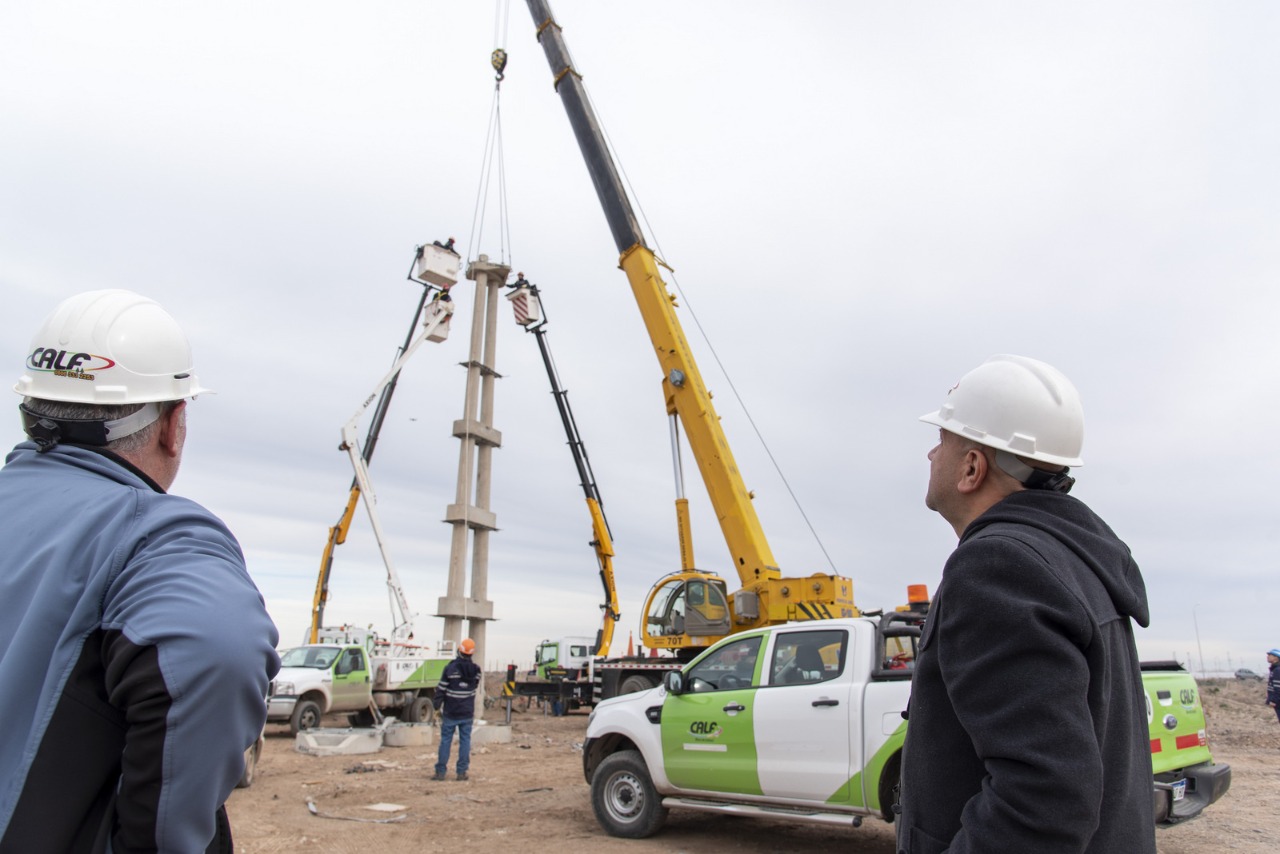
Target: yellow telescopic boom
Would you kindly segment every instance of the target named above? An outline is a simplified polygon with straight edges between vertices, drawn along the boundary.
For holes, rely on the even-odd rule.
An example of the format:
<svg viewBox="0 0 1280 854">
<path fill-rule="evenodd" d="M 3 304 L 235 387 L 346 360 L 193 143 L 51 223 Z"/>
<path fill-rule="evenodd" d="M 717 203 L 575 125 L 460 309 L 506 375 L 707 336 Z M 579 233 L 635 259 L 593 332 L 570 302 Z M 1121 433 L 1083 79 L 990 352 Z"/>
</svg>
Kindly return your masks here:
<svg viewBox="0 0 1280 854">
<path fill-rule="evenodd" d="M 740 589 L 728 594 L 719 576 L 687 567 L 661 580 L 649 594 L 642 632 L 646 646 L 682 650 L 699 649 L 733 632 L 796 619 L 813 619 L 856 615 L 851 579 L 823 572 L 805 577 L 784 577 L 778 568 L 701 375 L 677 317 L 675 300 L 661 277 L 658 260 L 647 245 L 578 74 L 546 0 L 527 0 L 559 93 L 590 174 L 620 256 L 620 264 L 627 277 L 661 367 L 668 414 L 678 417 L 715 511 L 739 579 Z M 686 536 L 687 518 L 680 521 L 682 538 Z M 692 561 L 691 544 L 681 550 Z M 678 501 L 684 499 L 678 482 Z"/>
</svg>

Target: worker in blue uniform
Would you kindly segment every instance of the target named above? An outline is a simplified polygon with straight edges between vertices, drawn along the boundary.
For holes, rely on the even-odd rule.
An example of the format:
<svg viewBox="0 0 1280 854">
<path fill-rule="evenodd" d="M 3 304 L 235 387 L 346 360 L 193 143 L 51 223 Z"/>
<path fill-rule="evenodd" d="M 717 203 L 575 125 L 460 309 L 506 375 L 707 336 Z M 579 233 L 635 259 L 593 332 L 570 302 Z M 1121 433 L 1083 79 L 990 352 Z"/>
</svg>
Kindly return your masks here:
<svg viewBox="0 0 1280 854">
<path fill-rule="evenodd" d="M 475 699 L 481 676 L 481 668 L 471 660 L 476 648 L 475 641 L 467 637 L 459 644 L 457 656 L 445 667 L 440 681 L 435 690 L 434 701 L 435 708 L 442 713 L 438 758 L 433 779 L 439 781 L 446 779 L 454 731 L 458 733 L 459 746 L 455 777 L 460 781 L 467 781 L 472 726 L 475 713 Z"/>
</svg>

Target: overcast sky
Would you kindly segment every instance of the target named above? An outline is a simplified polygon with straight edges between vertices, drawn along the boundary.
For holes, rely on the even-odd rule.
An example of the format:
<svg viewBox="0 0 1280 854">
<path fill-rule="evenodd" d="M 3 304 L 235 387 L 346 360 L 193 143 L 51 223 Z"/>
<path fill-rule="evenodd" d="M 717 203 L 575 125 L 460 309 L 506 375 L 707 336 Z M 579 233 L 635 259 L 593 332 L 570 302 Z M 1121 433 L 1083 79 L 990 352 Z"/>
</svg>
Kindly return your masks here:
<svg viewBox="0 0 1280 854">
<path fill-rule="evenodd" d="M 955 535 L 922 504 L 935 429 L 917 422 L 967 370 L 997 352 L 1050 361 L 1077 383 L 1086 407 L 1087 439 L 1075 494 L 1099 512 L 1131 546 L 1145 574 L 1154 619 L 1137 637 L 1142 656 L 1262 670 L 1264 650 L 1280 644 L 1277 523 L 1280 222 L 1279 10 L 1268 2 L 709 2 L 556 0 L 553 9 L 664 260 L 676 270 L 682 318 L 783 573 L 839 572 L 852 578 L 861 608 L 899 605 L 910 582 L 936 587 Z M 192 405 L 187 456 L 175 491 L 205 503 L 236 531 L 286 645 L 303 637 L 327 528 L 339 518 L 352 477 L 338 434 L 391 363 L 421 291 L 405 278 L 417 244 L 455 235 L 467 259 L 485 253 L 526 273 L 546 294 L 551 344 L 597 476 L 616 544 L 624 648 L 650 584 L 678 566 L 668 432 L 658 369 L 524 3 L 477 2 L 8 2 L 0 7 L 0 342 L 15 379 L 38 322 L 62 298 L 87 288 L 128 287 L 159 300 L 189 331 L 201 381 L 219 392 Z M 489 593 L 500 621 L 490 626 L 486 663 L 527 662 L 539 638 L 596 631 L 601 599 L 586 509 L 534 343 L 502 307 L 496 425 L 505 441 L 495 456 Z M 406 368 L 372 466 L 378 506 L 422 638 L 439 637 L 436 600 L 444 591 L 459 447 L 450 427 L 462 414 L 467 335 L 424 347 Z M 391 628 L 384 571 L 363 511 L 336 559 L 327 618 Z M 500 97 L 509 236 L 502 240 L 496 195 L 479 193 L 494 82 L 488 54 L 499 45 L 511 55 Z M 698 566 L 734 577 L 691 459 L 686 461 Z M 471 282 L 459 284 L 457 328 L 472 319 Z M 16 417 L 0 429 L 0 443 L 22 438 Z"/>
</svg>

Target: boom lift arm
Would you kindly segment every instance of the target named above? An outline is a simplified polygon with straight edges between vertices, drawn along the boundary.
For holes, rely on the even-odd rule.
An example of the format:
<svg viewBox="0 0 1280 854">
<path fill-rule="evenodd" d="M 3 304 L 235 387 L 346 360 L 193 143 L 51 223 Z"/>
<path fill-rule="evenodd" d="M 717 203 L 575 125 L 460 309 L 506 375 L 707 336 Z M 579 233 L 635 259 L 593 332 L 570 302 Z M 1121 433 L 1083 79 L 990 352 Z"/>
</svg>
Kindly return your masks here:
<svg viewBox="0 0 1280 854">
<path fill-rule="evenodd" d="M 391 369 L 342 429 L 343 442 L 341 448 L 347 451 L 353 467 L 360 494 L 364 501 L 376 540 L 386 568 L 388 589 L 391 596 L 394 625 L 392 635 L 393 640 L 404 641 L 413 633 L 413 613 L 408 606 L 398 574 L 388 551 L 376 509 L 376 496 L 373 491 L 365 458 L 359 446 L 357 424 L 370 403 L 396 378 L 403 365 L 417 349 L 453 312 L 453 303 L 437 300 L 430 304 L 427 321 L 418 336 L 394 364 Z"/>
<path fill-rule="evenodd" d="M 335 546 L 345 543 L 361 494 L 359 478 L 353 476 L 347 503 L 337 523 L 328 529 L 328 538 L 322 556 L 313 602 L 309 643 L 318 643 L 319 630 L 323 623 L 324 610 L 327 600 Z M 383 422 L 399 378 L 398 370 L 377 396 L 377 402 L 366 435 L 361 454 L 366 471 L 375 449 Z M 397 352 L 397 358 L 409 348 L 431 293 L 429 287 L 424 289 L 403 344 Z"/>
<path fill-rule="evenodd" d="M 602 206 L 627 277 L 663 373 L 663 388 L 674 439 L 677 418 L 693 453 L 739 577 L 740 588 L 726 597 L 722 578 L 694 567 L 686 503 L 683 498 L 678 447 L 673 449 L 677 479 L 677 512 L 682 568 L 658 582 L 648 596 L 642 630 L 645 646 L 686 650 L 704 648 L 727 634 L 789 620 L 858 615 L 849 578 L 819 573 L 806 577 L 783 578 L 758 518 L 675 310 L 675 299 L 660 276 L 658 259 L 647 245 L 578 74 L 546 0 L 527 1 L 559 93 Z"/>
<path fill-rule="evenodd" d="M 370 491 L 368 468 L 403 365 L 422 342 L 434 334 L 451 316 L 454 307 L 447 297 L 448 278 L 439 273 L 443 250 L 456 257 L 450 237 L 448 245 L 419 246 L 408 278 L 423 286 L 423 292 L 405 338 L 391 370 L 368 397 L 342 430 L 343 441 L 338 449 L 348 451 L 355 471 L 346 506 L 337 523 L 328 529 L 328 538 L 322 554 L 312 608 L 309 643 L 318 643 L 328 596 L 334 549 L 345 542 L 360 498 L 365 495 L 369 512 L 389 574 L 389 582 L 394 600 L 393 617 L 398 606 L 402 622 L 410 616 L 397 578 L 390 580 L 395 571 L 385 550 L 374 508 L 376 500 Z M 362 448 L 356 438 L 356 423 L 376 398 L 377 402 Z M 431 278 L 436 287 L 415 277 L 415 271 Z M 415 340 L 414 333 L 420 322 L 425 326 Z"/>
<path fill-rule="evenodd" d="M 547 318 L 538 286 L 525 282 L 521 273 L 513 291 L 507 295 L 516 311 L 516 321 L 536 338 L 581 484 L 584 491 L 592 525 L 592 546 L 596 554 L 605 597 L 601 627 L 597 634 L 594 655 L 601 657 L 608 656 L 617 622 L 621 620 L 612 561 L 614 555 L 611 536 L 598 487 L 568 399 L 568 393 L 560 381 L 546 336 Z"/>
</svg>

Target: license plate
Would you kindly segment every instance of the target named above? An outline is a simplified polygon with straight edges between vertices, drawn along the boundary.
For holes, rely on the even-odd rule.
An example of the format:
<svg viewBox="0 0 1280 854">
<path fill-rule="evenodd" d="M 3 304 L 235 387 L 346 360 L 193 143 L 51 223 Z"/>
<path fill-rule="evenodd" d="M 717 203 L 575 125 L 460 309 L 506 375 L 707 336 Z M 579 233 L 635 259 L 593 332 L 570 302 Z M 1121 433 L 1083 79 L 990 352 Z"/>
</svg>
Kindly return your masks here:
<svg viewBox="0 0 1280 854">
<path fill-rule="evenodd" d="M 1172 784 L 1172 800 L 1175 802 L 1183 800 L 1186 793 L 1186 780 L 1182 779 Z"/>
</svg>

